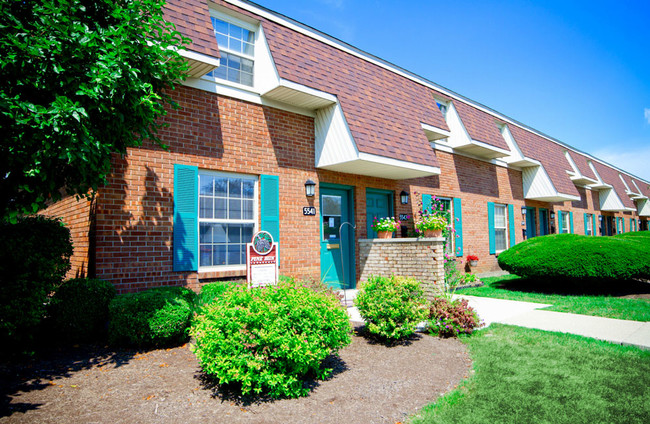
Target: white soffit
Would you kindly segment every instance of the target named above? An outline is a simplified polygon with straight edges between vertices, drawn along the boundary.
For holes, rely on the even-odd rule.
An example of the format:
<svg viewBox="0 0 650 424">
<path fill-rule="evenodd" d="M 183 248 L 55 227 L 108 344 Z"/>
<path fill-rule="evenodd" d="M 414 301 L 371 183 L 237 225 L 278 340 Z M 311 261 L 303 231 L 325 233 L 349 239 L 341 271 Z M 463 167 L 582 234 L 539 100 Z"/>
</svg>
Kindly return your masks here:
<svg viewBox="0 0 650 424">
<path fill-rule="evenodd" d="M 458 114 L 453 102 L 449 102 L 446 115 L 446 122 L 450 129 L 448 140 L 448 145 L 455 150 L 477 157 L 490 160 L 491 159 L 502 158 L 510 155 L 511 153 L 503 149 L 492 146 L 486 143 L 475 140 L 471 138 Z"/>
<path fill-rule="evenodd" d="M 508 165 L 521 168 L 533 166 L 541 166 L 540 162 L 531 158 L 525 157 L 523 153 L 514 139 L 507 125 L 500 126 L 500 131 L 504 139 L 510 150 L 509 155 L 501 159 L 508 164 Z"/>
<path fill-rule="evenodd" d="M 276 87 L 262 94 L 263 97 L 311 110 L 315 110 L 329 106 L 337 102 L 336 96 L 295 83 L 287 80 L 281 79 Z"/>
<path fill-rule="evenodd" d="M 524 198 L 528 200 L 535 200 L 545 202 L 555 202 L 574 201 L 581 200 L 579 196 L 564 194 L 557 191 L 545 170 L 542 166 L 530 166 L 522 169 L 522 177 L 524 192 Z"/>
<path fill-rule="evenodd" d="M 570 176 L 570 178 L 575 185 L 578 186 L 588 186 L 593 188 L 593 184 L 598 184 L 598 181 L 594 179 L 585 176 L 579 173 L 575 173 L 568 171 L 567 172 Z"/>
<path fill-rule="evenodd" d="M 404 179 L 436 175 L 440 175 L 440 168 L 413 163 L 386 157 L 359 152 L 357 148 L 342 111 L 341 105 L 337 103 L 317 110 L 314 121 L 315 131 L 315 166 L 322 169 L 326 169 L 338 172 L 392 179 Z"/>
<path fill-rule="evenodd" d="M 429 141 L 434 141 L 444 139 L 450 137 L 451 132 L 425 123 L 421 123 L 421 126 L 426 136 Z"/>
</svg>

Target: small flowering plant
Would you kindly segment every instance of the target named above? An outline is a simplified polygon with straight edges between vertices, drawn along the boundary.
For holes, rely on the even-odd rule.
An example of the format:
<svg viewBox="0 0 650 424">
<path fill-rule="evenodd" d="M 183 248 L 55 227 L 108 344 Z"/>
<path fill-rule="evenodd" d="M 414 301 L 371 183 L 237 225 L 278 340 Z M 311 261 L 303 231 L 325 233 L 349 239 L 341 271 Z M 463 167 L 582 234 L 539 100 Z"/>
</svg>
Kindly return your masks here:
<svg viewBox="0 0 650 424">
<path fill-rule="evenodd" d="M 380 218 L 374 217 L 371 227 L 375 232 L 384 231 L 393 232 L 400 228 L 401 222 L 393 217 L 384 217 Z"/>
<path fill-rule="evenodd" d="M 418 197 L 419 209 L 415 225 L 417 230 L 421 232 L 427 230 L 443 230 L 447 228 L 449 224 L 449 212 L 445 207 L 442 201 L 433 195 L 429 208 L 424 208 L 420 197 Z M 417 196 L 418 193 L 413 193 Z"/>
<path fill-rule="evenodd" d="M 477 261 L 479 260 L 478 256 L 474 255 L 468 255 L 466 259 L 468 263 L 469 262 L 473 261 Z"/>
</svg>

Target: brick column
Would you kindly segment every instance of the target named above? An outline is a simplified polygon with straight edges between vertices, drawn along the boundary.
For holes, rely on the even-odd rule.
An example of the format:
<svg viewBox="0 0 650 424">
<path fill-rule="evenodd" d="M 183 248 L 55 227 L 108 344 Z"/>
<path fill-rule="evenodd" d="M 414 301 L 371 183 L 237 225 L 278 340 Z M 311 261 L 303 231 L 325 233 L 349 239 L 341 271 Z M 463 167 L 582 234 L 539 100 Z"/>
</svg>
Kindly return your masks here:
<svg viewBox="0 0 650 424">
<path fill-rule="evenodd" d="M 381 239 L 359 239 L 360 259 L 360 281 L 366 281 L 371 274 L 387 277 L 393 275 L 411 277 L 421 282 L 425 295 L 430 300 L 444 289 L 444 237 L 434 238 L 403 238 Z"/>
</svg>

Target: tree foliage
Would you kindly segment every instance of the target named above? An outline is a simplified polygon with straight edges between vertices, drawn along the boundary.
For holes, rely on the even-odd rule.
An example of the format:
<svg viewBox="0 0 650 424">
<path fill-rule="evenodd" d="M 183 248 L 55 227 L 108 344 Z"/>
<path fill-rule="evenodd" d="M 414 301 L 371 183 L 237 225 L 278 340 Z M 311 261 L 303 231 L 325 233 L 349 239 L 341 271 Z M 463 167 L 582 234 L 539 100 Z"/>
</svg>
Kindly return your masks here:
<svg viewBox="0 0 650 424">
<path fill-rule="evenodd" d="M 0 216 L 14 220 L 16 215 L 35 212 L 51 200 L 58 200 L 63 193 L 83 196 L 102 185 L 109 170 L 112 153 L 124 154 L 127 147 L 140 146 L 147 138 L 162 145 L 157 134 L 166 105 L 174 103 L 164 91 L 183 77 L 186 64 L 177 51 L 190 41 L 176 31 L 173 25 L 164 21 L 162 11 L 164 0 L 0 0 L 0 128 L 2 135 L 0 145 Z"/>
</svg>

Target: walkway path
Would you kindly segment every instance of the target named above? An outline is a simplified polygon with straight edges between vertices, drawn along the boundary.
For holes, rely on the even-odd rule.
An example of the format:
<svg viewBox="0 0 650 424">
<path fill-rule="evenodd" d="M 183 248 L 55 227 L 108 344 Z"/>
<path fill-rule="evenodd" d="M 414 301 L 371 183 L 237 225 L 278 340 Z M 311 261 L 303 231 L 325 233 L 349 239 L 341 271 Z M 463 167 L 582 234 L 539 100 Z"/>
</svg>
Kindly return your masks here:
<svg viewBox="0 0 650 424">
<path fill-rule="evenodd" d="M 499 323 L 556 332 L 569 333 L 625 345 L 630 345 L 650 350 L 650 322 L 644 322 L 606 318 L 575 314 L 541 310 L 552 305 L 463 295 L 456 295 L 455 297 L 465 298 L 476 311 L 487 327 L 492 323 Z M 352 300 L 356 295 L 356 290 L 346 290 L 344 303 L 348 306 L 348 313 L 352 322 L 364 322 L 356 307 L 352 306 Z"/>
<path fill-rule="evenodd" d="M 540 310 L 552 305 L 463 295 L 458 297 L 467 299 L 470 306 L 476 310 L 480 318 L 485 322 L 486 326 L 494 322 L 550 331 L 575 334 L 625 345 L 630 345 L 650 350 L 650 322 L 644 322 L 606 318 L 568 313 Z"/>
</svg>

